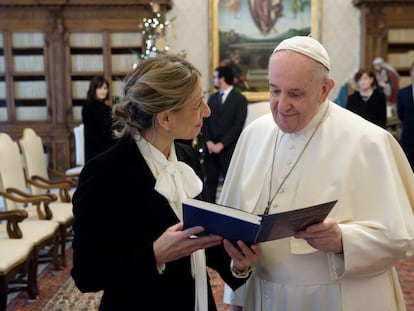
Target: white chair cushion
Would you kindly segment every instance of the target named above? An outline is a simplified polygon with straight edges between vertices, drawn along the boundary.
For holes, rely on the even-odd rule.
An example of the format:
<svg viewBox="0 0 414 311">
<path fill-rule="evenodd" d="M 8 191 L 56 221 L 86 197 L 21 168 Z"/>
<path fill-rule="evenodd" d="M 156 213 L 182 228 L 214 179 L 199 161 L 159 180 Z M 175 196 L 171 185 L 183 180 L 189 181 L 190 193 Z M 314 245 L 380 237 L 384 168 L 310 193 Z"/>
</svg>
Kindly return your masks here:
<svg viewBox="0 0 414 311">
<path fill-rule="evenodd" d="M 83 166 L 76 166 L 78 167 L 74 167 L 66 170 L 65 172 L 67 175 L 76 174 L 80 174 L 80 173 L 83 168 Z"/>
<path fill-rule="evenodd" d="M 53 216 L 51 220 L 60 224 L 64 224 L 73 219 L 74 217 L 72 208 L 73 208 L 72 204 L 71 203 L 59 202 L 54 202 L 48 205 L 51 211 Z M 39 220 L 38 215 L 35 207 L 31 206 L 24 209 L 28 212 L 28 219 L 33 220 Z"/>
<path fill-rule="evenodd" d="M 0 275 L 5 275 L 13 269 L 19 265 L 26 261 L 33 249 L 33 243 L 27 240 L 19 239 L 0 239 L 0 254 L 1 252 L 0 261 Z"/>
<path fill-rule="evenodd" d="M 74 128 L 73 130 L 75 139 L 76 163 L 77 165 L 81 165 L 82 167 L 85 163 L 84 150 L 84 126 L 85 125 L 81 124 L 80 125 Z"/>
<path fill-rule="evenodd" d="M 59 226 L 57 222 L 48 220 L 25 220 L 19 223 L 19 226 L 21 230 L 23 235 L 22 240 L 28 240 L 32 242 L 37 245 L 51 238 L 56 232 Z M 5 223 L 0 225 L 0 237 L 7 235 L 7 228 Z"/>
</svg>

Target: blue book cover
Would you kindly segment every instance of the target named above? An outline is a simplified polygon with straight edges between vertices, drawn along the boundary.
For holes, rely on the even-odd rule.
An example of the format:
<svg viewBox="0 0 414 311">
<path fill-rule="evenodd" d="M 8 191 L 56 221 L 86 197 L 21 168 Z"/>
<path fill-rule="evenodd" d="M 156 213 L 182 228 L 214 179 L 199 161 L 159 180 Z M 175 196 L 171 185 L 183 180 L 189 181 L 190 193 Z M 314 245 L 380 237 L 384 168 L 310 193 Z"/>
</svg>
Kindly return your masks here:
<svg viewBox="0 0 414 311">
<path fill-rule="evenodd" d="M 305 229 L 308 226 L 323 221 L 327 216 L 337 201 L 333 201 L 304 208 L 281 213 L 259 216 L 237 209 L 194 199 L 187 199 L 182 203 L 183 215 L 184 229 L 196 226 L 202 226 L 206 229 L 204 234 L 216 234 L 234 242 L 241 240 L 250 245 L 256 243 L 288 237 L 293 235 L 297 231 Z"/>
</svg>

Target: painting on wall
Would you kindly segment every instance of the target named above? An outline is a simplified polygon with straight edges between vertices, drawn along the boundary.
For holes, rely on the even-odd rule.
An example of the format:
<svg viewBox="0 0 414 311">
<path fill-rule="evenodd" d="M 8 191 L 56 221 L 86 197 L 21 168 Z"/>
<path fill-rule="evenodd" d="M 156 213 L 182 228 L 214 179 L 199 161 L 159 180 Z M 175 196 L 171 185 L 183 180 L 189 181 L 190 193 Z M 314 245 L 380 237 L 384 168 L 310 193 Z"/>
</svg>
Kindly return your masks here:
<svg viewBox="0 0 414 311">
<path fill-rule="evenodd" d="M 210 0 L 210 10 L 212 54 L 212 72 L 218 65 L 227 65 L 233 68 L 235 75 L 235 86 L 247 96 L 250 102 L 268 99 L 268 91 L 267 66 L 270 55 L 277 44 L 286 38 L 297 35 L 309 35 L 311 31 L 311 18 L 312 0 Z"/>
</svg>

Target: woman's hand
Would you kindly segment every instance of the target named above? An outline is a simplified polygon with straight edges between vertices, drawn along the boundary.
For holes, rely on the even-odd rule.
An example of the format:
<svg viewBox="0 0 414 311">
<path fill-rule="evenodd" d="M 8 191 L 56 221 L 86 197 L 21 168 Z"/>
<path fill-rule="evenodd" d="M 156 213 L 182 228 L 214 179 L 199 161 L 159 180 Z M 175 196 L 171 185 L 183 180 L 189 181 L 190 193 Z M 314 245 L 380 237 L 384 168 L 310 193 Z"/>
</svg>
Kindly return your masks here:
<svg viewBox="0 0 414 311">
<path fill-rule="evenodd" d="M 246 271 L 258 260 L 261 255 L 261 249 L 260 244 L 254 244 L 249 247 L 242 241 L 238 241 L 236 246 L 228 240 L 223 240 L 223 244 L 227 252 L 233 261 L 233 268 L 239 271 Z"/>
<path fill-rule="evenodd" d="M 198 226 L 183 230 L 183 223 L 181 222 L 170 227 L 154 242 L 153 247 L 157 265 L 163 264 L 191 255 L 194 251 L 207 248 L 221 244 L 223 240 L 222 236 L 214 235 L 210 235 L 195 237 L 195 235 L 204 231 L 204 227 Z"/>
</svg>

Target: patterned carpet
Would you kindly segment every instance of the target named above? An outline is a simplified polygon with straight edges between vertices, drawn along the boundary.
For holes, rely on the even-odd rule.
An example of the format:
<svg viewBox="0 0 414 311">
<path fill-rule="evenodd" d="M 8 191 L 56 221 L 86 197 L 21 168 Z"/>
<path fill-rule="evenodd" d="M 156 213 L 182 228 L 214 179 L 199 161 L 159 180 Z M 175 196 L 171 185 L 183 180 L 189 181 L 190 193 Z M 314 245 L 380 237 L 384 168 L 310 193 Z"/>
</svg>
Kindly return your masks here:
<svg viewBox="0 0 414 311">
<path fill-rule="evenodd" d="M 398 272 L 401 285 L 404 293 L 404 297 L 406 305 L 407 311 L 414 311 L 414 259 L 412 256 L 411 258 L 398 264 L 397 267 Z"/>
<path fill-rule="evenodd" d="M 75 286 L 70 274 L 70 270 L 72 266 L 72 250 L 68 248 L 67 255 L 68 266 L 61 270 L 55 271 L 52 264 L 48 264 L 43 267 L 39 274 L 39 297 L 34 300 L 27 299 L 27 294 L 23 292 L 9 300 L 7 311 L 91 311 L 98 310 L 101 293 L 96 294 L 92 293 L 82 294 Z"/>
<path fill-rule="evenodd" d="M 26 293 L 21 293 L 9 300 L 7 311 L 93 311 L 98 309 L 101 293 L 94 293 L 82 294 L 74 285 L 73 281 L 70 276 L 71 262 L 71 252 L 69 249 L 68 254 L 68 266 L 63 270 L 55 271 L 50 263 L 41 272 L 39 276 L 40 297 L 35 300 L 28 300 Z M 407 309 L 407 311 L 414 311 L 414 257 L 400 263 L 397 266 L 401 283 L 404 293 Z M 229 311 L 229 307 L 222 302 L 223 294 L 223 283 L 215 271 L 208 269 L 211 279 L 211 284 L 218 308 L 218 311 Z"/>
</svg>

